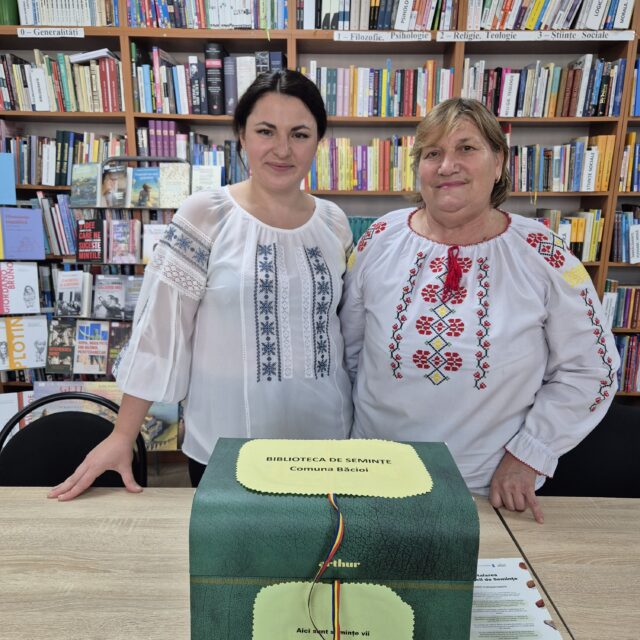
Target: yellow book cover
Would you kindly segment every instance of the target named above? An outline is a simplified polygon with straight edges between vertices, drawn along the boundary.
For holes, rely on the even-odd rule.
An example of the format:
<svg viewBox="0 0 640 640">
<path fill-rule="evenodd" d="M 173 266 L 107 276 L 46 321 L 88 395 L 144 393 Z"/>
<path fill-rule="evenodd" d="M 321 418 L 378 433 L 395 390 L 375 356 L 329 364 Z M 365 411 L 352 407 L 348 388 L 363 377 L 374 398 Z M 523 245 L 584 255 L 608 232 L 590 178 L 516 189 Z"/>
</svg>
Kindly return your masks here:
<svg viewBox="0 0 640 640">
<path fill-rule="evenodd" d="M 525 25 L 525 29 L 529 30 L 533 30 L 540 14 L 545 4 L 545 0 L 535 0 L 533 7 L 529 15 L 529 17 Z"/>
<path fill-rule="evenodd" d="M 601 233 L 602 217 L 601 219 L 602 209 L 591 209 L 590 212 L 594 213 L 594 218 L 590 240 L 590 247 L 588 260 L 593 261 L 597 260 L 598 246 L 599 238 Z"/>
<path fill-rule="evenodd" d="M 381 116 L 386 118 L 387 114 L 387 104 L 388 86 L 389 80 L 388 75 L 388 71 L 385 67 L 382 70 L 382 86 L 381 109 Z"/>
<path fill-rule="evenodd" d="M 427 89 L 427 111 L 433 108 L 434 104 L 434 100 L 435 72 L 435 62 L 432 58 L 426 62 L 425 66 L 427 73 L 426 81 Z"/>
<path fill-rule="evenodd" d="M 575 219 L 576 221 L 576 250 L 577 248 L 576 256 L 579 257 L 582 255 L 582 249 L 585 239 L 586 219 L 580 217 Z"/>
<path fill-rule="evenodd" d="M 627 134 L 627 143 L 630 147 L 627 169 L 627 176 L 626 185 L 624 191 L 629 193 L 631 190 L 632 179 L 634 171 L 633 161 L 634 157 L 634 152 L 636 141 L 636 132 L 632 131 Z"/>
<path fill-rule="evenodd" d="M 350 65 L 351 92 L 350 99 L 350 116 L 356 116 L 357 114 L 358 85 L 358 75 L 357 77 L 358 70 L 354 65 Z"/>
<path fill-rule="evenodd" d="M 602 190 L 606 191 L 609 189 L 613 156 L 616 140 L 614 135 L 609 134 L 604 136 L 606 144 L 605 147 L 605 151 L 603 171 L 603 177 Z"/>
</svg>

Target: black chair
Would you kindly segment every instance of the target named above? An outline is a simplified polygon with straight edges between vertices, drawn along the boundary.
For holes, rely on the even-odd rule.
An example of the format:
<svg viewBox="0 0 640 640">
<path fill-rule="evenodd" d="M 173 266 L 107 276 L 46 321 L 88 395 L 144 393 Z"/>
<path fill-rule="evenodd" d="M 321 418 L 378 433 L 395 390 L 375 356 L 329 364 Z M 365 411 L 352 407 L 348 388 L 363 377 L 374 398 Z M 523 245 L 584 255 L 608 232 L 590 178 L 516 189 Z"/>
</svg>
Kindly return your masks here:
<svg viewBox="0 0 640 640">
<path fill-rule="evenodd" d="M 105 407 L 117 414 L 119 405 L 103 397 L 86 392 L 67 392 L 53 394 L 34 401 L 12 417 L 0 432 L 0 486 L 40 486 L 51 487 L 60 483 L 72 474 L 88 452 L 108 436 L 113 431 L 113 423 L 105 417 L 84 411 L 61 411 L 42 416 L 18 431 L 4 444 L 12 429 L 28 414 L 34 410 L 57 401 L 78 400 L 89 401 Z M 147 485 L 147 464 L 144 440 L 139 433 L 136 440 L 132 468 L 135 479 L 142 487 Z M 114 471 L 106 471 L 94 481 L 92 486 L 105 487 L 124 486 L 120 475 Z"/>
<path fill-rule="evenodd" d="M 640 405 L 625 403 L 623 399 L 615 399 L 604 418 L 590 434 L 572 450 L 561 456 L 554 477 L 546 481 L 542 488 L 538 491 L 538 495 L 561 496 L 640 498 Z"/>
</svg>

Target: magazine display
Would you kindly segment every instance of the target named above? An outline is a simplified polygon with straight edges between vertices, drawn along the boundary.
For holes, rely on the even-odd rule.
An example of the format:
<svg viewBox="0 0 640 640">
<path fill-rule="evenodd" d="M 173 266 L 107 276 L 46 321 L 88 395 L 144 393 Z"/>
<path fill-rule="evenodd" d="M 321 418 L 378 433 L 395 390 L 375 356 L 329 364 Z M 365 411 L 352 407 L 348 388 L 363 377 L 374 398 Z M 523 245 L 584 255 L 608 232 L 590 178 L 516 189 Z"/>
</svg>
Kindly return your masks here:
<svg viewBox="0 0 640 640">
<path fill-rule="evenodd" d="M 189 195 L 190 191 L 190 165 L 186 163 L 160 163 L 159 182 L 160 191 L 159 206 L 165 208 L 178 208 Z"/>
<path fill-rule="evenodd" d="M 109 319 L 120 320 L 124 319 L 125 309 L 125 276 L 113 275 L 96 275 L 95 280 L 93 302 L 93 318 L 100 319 Z"/>
<path fill-rule="evenodd" d="M 87 163 L 83 164 L 74 164 L 72 170 L 72 176 L 70 206 L 75 207 L 96 207 L 101 205 L 101 199 L 99 195 L 99 190 L 101 179 L 101 165 L 98 163 Z"/>
<path fill-rule="evenodd" d="M 44 367 L 46 361 L 47 339 L 47 316 L 11 316 L 0 319 L 0 370 L 12 370 Z"/>
<path fill-rule="evenodd" d="M 91 374 L 104 375 L 107 371 L 109 325 L 108 321 L 78 320 L 76 327 L 76 341 L 73 371 L 78 374 Z"/>
<path fill-rule="evenodd" d="M 40 301 L 39 290 L 38 267 L 36 263 L 0 262 L 0 314 L 21 314 L 40 313 Z"/>
<path fill-rule="evenodd" d="M 143 237 L 142 241 L 143 247 L 143 251 L 142 260 L 145 265 L 150 262 L 154 251 L 157 245 L 162 239 L 169 225 L 163 224 L 145 224 L 143 228 Z"/>
<path fill-rule="evenodd" d="M 76 325 L 76 320 L 72 318 L 52 318 L 49 323 L 48 345 L 47 349 L 46 370 L 47 373 L 69 375 L 73 374 L 73 365 Z"/>
<path fill-rule="evenodd" d="M 65 316 L 86 317 L 90 316 L 91 304 L 92 278 L 90 273 L 79 270 L 73 271 L 59 271 L 57 277 L 56 292 L 56 307 L 55 312 L 57 316 Z"/>
<path fill-rule="evenodd" d="M 117 165 L 105 168 L 102 179 L 101 205 L 107 207 L 122 207 L 126 206 L 127 188 L 127 167 L 123 165 Z"/>
</svg>

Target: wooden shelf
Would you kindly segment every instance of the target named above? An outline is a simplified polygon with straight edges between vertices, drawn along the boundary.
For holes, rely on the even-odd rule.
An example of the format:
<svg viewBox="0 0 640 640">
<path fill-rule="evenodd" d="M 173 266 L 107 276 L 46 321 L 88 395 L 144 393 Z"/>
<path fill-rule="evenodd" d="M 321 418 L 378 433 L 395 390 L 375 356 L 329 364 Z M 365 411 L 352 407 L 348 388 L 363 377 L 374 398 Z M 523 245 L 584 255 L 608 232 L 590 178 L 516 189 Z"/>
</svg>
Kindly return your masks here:
<svg viewBox="0 0 640 640">
<path fill-rule="evenodd" d="M 71 190 L 71 186 L 64 186 L 60 185 L 56 186 L 44 185 L 34 185 L 16 184 L 16 190 L 46 191 L 58 191 L 62 192 Z"/>
<path fill-rule="evenodd" d="M 640 267 L 640 263 L 638 264 L 633 264 L 625 262 L 609 262 L 608 265 L 609 268 L 636 268 Z"/>
<path fill-rule="evenodd" d="M 52 120 L 57 121 L 90 121 L 110 123 L 115 122 L 125 124 L 125 114 L 122 112 L 115 112 L 111 113 L 103 112 L 48 112 L 26 111 L 0 111 L 0 117 L 10 119 L 40 121 L 48 122 Z"/>
<path fill-rule="evenodd" d="M 506 123 L 518 125 L 525 125 L 546 126 L 560 124 L 566 126 L 581 126 L 591 124 L 616 124 L 621 119 L 618 117 L 602 116 L 600 117 L 509 117 L 499 117 L 498 121 L 502 123 Z"/>
<path fill-rule="evenodd" d="M 615 334 L 635 334 L 640 333 L 640 328 L 613 328 L 612 331 Z"/>
<path fill-rule="evenodd" d="M 33 382 L 8 381 L 6 382 L 0 382 L 0 388 L 12 389 L 21 390 L 29 389 L 33 387 Z"/>
<path fill-rule="evenodd" d="M 637 392 L 617 392 L 615 395 L 618 397 L 640 397 L 640 391 L 635 391 Z"/>
<path fill-rule="evenodd" d="M 538 192 L 511 192 L 509 197 L 582 197 L 605 197 L 611 194 L 607 191 L 589 192 L 560 192 L 540 191 Z"/>
<path fill-rule="evenodd" d="M 356 191 L 330 191 L 314 190 L 308 192 L 314 195 L 321 197 L 353 196 L 366 197 L 403 197 L 415 195 L 415 192 L 409 191 Z"/>
</svg>

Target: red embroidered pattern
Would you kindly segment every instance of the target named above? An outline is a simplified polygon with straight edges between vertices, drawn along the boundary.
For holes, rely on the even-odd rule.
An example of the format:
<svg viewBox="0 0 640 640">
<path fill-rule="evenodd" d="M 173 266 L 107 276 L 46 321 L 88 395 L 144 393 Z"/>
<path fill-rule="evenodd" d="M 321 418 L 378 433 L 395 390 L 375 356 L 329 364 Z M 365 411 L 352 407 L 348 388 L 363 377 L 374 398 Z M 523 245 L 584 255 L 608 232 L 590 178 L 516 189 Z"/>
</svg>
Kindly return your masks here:
<svg viewBox="0 0 640 640">
<path fill-rule="evenodd" d="M 587 308 L 587 315 L 593 327 L 593 333 L 596 339 L 597 352 L 603 363 L 608 369 L 606 379 L 600 380 L 600 387 L 596 398 L 590 407 L 591 412 L 595 411 L 597 407 L 602 401 L 610 396 L 610 388 L 612 387 L 615 374 L 612 364 L 612 359 L 608 352 L 607 348 L 606 341 L 603 335 L 604 331 L 599 319 L 596 315 L 592 300 L 587 289 L 580 290 L 580 295 L 583 299 Z"/>
<path fill-rule="evenodd" d="M 372 238 L 374 234 L 378 234 L 387 228 L 386 222 L 382 221 L 383 222 L 377 222 L 372 224 L 362 236 L 359 241 L 357 247 L 357 251 L 359 252 L 363 251 L 367 244 L 368 240 Z"/>
<path fill-rule="evenodd" d="M 476 332 L 478 348 L 475 354 L 476 360 L 476 369 L 474 373 L 474 384 L 475 388 L 481 390 L 486 388 L 486 379 L 490 366 L 488 360 L 491 343 L 488 338 L 491 324 L 488 318 L 489 312 L 489 308 L 488 293 L 490 284 L 488 280 L 489 265 L 486 257 L 477 259 L 479 270 L 477 277 L 479 288 L 477 294 L 479 305 L 477 313 L 478 319 L 478 328 Z"/>
<path fill-rule="evenodd" d="M 391 341 L 389 345 L 391 360 L 391 365 L 393 376 L 397 379 L 402 379 L 403 375 L 400 371 L 402 363 L 402 357 L 399 352 L 399 346 L 402 339 L 401 331 L 407 319 L 405 312 L 411 302 L 417 276 L 423 266 L 425 258 L 423 252 L 418 252 L 413 267 L 410 269 L 407 284 L 403 287 L 401 301 L 396 307 L 396 321 L 393 325 L 392 330 Z"/>
<path fill-rule="evenodd" d="M 450 379 L 445 372 L 454 372 L 460 369 L 463 361 L 459 353 L 449 350 L 451 343 L 447 338 L 460 337 L 466 328 L 462 319 L 450 317 L 454 313 L 453 304 L 462 304 L 467 294 L 466 288 L 460 287 L 452 298 L 444 301 L 443 294 L 443 286 L 433 283 L 424 286 L 421 291 L 421 295 L 424 301 L 430 305 L 429 309 L 432 315 L 421 315 L 416 321 L 416 329 L 419 334 L 428 337 L 424 344 L 431 349 L 419 349 L 415 351 L 412 357 L 414 365 L 420 369 L 430 369 L 424 376 L 436 385 Z M 445 257 L 434 258 L 428 265 L 432 272 L 438 274 L 437 279 L 444 284 L 448 271 L 447 261 Z M 467 273 L 473 265 L 471 258 L 460 258 L 458 263 L 463 273 Z"/>
<path fill-rule="evenodd" d="M 553 233 L 547 234 L 541 232 L 529 233 L 527 239 L 528 244 L 535 248 L 538 252 L 549 264 L 555 268 L 559 268 L 563 266 L 565 261 L 565 257 L 561 250 L 566 248 L 561 238 Z"/>
</svg>

